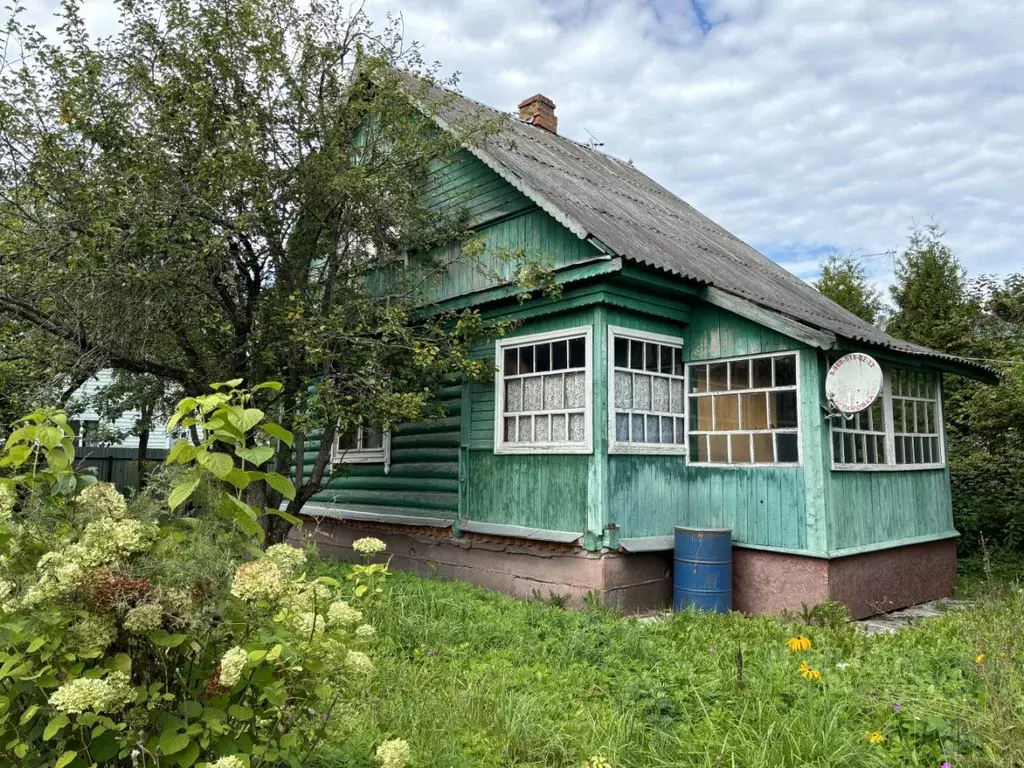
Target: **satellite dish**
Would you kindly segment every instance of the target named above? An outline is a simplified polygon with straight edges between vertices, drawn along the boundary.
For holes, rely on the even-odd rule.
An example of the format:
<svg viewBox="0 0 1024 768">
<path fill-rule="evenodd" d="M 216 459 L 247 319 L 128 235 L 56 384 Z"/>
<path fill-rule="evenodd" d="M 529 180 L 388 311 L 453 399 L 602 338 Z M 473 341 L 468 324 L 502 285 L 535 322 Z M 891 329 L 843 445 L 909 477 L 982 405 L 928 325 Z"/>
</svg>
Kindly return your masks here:
<svg viewBox="0 0 1024 768">
<path fill-rule="evenodd" d="M 877 361 L 869 355 L 861 353 L 850 353 L 837 360 L 827 372 L 825 389 L 828 402 L 844 414 L 856 413 L 866 409 L 873 403 L 880 393 L 883 382 L 883 376 L 881 368 Z"/>
</svg>

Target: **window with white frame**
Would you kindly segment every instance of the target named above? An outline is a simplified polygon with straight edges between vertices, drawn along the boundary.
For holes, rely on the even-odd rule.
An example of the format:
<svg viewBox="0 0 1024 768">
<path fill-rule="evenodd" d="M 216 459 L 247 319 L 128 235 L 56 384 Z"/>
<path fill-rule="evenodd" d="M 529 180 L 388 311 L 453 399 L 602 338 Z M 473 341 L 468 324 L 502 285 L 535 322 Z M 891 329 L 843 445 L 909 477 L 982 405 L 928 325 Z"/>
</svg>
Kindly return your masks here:
<svg viewBox="0 0 1024 768">
<path fill-rule="evenodd" d="M 592 450 L 591 405 L 591 329 L 587 327 L 499 340 L 496 344 L 496 394 L 495 453 L 588 453 Z"/>
<path fill-rule="evenodd" d="M 944 467 L 940 381 L 937 374 L 899 369 L 883 369 L 883 391 L 870 408 L 849 418 L 835 419 L 831 423 L 833 466 L 838 469 L 886 468 L 905 469 Z"/>
<path fill-rule="evenodd" d="M 799 418 L 798 357 L 795 352 L 689 363 L 686 368 L 688 397 L 689 463 L 727 464 L 731 465 L 760 464 L 796 465 L 800 463 Z"/>
<path fill-rule="evenodd" d="M 683 360 L 682 339 L 613 327 L 609 331 L 610 367 L 610 430 L 609 451 L 640 453 L 684 453 L 686 449 L 685 412 L 685 364 Z"/>
<path fill-rule="evenodd" d="M 390 465 L 390 450 L 391 436 L 390 431 L 383 431 L 372 425 L 359 427 L 355 429 L 336 436 L 332 451 L 332 463 L 384 463 L 386 468 Z"/>
</svg>

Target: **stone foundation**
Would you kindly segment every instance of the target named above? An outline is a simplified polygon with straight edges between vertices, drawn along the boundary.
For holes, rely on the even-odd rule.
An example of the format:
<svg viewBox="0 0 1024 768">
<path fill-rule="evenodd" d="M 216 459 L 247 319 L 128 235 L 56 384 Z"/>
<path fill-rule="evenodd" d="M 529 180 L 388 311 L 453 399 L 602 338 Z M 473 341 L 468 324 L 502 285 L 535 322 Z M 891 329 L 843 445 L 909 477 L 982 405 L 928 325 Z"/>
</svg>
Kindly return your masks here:
<svg viewBox="0 0 1024 768">
<path fill-rule="evenodd" d="M 567 597 L 568 607 L 583 607 L 587 593 L 598 592 L 604 604 L 631 614 L 663 609 L 672 604 L 672 552 L 621 553 L 609 551 L 589 552 L 576 545 L 476 534 L 455 538 L 447 528 L 415 527 L 363 521 L 307 518 L 303 534 L 312 538 L 325 557 L 349 561 L 358 559 L 351 546 L 355 539 L 371 535 L 386 541 L 393 568 L 432 577 L 455 578 L 524 599 L 550 599 L 552 595 Z M 831 560 L 745 548 L 733 547 L 733 609 L 749 615 L 787 611 L 796 613 L 831 598 L 847 604 L 854 620 L 951 595 L 956 576 L 955 540 L 950 539 L 848 556 Z M 293 542 L 298 542 L 300 534 L 293 531 Z"/>
</svg>

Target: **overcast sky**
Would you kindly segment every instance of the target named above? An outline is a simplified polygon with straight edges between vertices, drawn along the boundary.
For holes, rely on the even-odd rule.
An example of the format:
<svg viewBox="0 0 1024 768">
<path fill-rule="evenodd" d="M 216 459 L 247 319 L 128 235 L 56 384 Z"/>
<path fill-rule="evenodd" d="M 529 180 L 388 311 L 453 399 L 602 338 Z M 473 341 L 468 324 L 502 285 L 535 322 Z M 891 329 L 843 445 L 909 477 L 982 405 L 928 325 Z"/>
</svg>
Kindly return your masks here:
<svg viewBox="0 0 1024 768">
<path fill-rule="evenodd" d="M 813 278 L 823 255 L 833 251 L 863 255 L 873 278 L 883 284 L 891 278 L 891 260 L 871 255 L 902 246 L 912 225 L 935 218 L 972 274 L 1024 269 L 1024 4 L 1019 0 L 553 0 L 368 0 L 369 13 L 381 19 L 387 11 L 402 13 L 409 38 L 423 42 L 426 58 L 439 60 L 445 73 L 459 70 L 465 95 L 512 112 L 521 99 L 540 91 L 556 103 L 561 133 L 586 142 L 592 133 L 608 153 L 626 159 L 740 237 L 805 278 Z M 89 0 L 89 18 L 96 29 L 112 30 L 113 0 Z M 31 14 L 46 27 L 56 0 L 30 0 Z"/>
</svg>

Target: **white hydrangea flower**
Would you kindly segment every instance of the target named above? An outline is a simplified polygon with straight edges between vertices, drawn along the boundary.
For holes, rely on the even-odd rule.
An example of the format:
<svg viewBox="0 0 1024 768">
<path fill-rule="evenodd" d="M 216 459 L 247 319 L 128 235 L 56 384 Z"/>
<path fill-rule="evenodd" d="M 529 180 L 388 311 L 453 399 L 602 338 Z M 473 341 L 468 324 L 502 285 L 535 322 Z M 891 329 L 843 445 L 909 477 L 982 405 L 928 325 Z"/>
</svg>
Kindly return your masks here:
<svg viewBox="0 0 1024 768">
<path fill-rule="evenodd" d="M 78 714 L 86 711 L 118 713 L 135 700 L 135 691 L 128 676 L 120 671 L 111 672 L 106 678 L 78 678 L 64 682 L 49 699 L 49 704 L 59 711 L 68 714 Z"/>
<path fill-rule="evenodd" d="M 364 624 L 357 627 L 355 632 L 356 637 L 365 639 L 373 637 L 376 633 L 375 629 L 372 625 Z"/>
<path fill-rule="evenodd" d="M 80 619 L 71 629 L 71 633 L 74 643 L 79 649 L 93 651 L 103 651 L 115 641 L 117 631 L 116 626 L 108 618 L 90 614 Z"/>
<path fill-rule="evenodd" d="M 274 600 L 280 597 L 284 591 L 286 586 L 280 569 L 273 561 L 264 557 L 242 564 L 236 571 L 231 592 L 234 596 L 247 601 L 255 601 L 263 599 Z"/>
<path fill-rule="evenodd" d="M 352 545 L 353 550 L 361 554 L 368 555 L 383 553 L 386 549 L 386 543 L 379 539 L 374 537 L 365 537 L 354 541 Z"/>
<path fill-rule="evenodd" d="M 75 500 L 80 508 L 98 517 L 107 517 L 114 520 L 123 519 L 127 513 L 127 503 L 122 494 L 117 491 L 116 487 L 109 483 L 97 483 L 88 486 L 79 493 Z"/>
<path fill-rule="evenodd" d="M 219 680 L 220 684 L 226 688 L 232 688 L 240 679 L 243 671 L 248 661 L 248 654 L 243 648 L 236 646 L 227 651 L 221 659 L 220 668 L 220 676 Z"/>
<path fill-rule="evenodd" d="M 306 612 L 293 617 L 292 625 L 297 633 L 302 637 L 307 639 L 321 634 L 325 631 L 326 625 L 325 619 L 312 612 Z"/>
<path fill-rule="evenodd" d="M 220 758 L 209 766 L 212 768 L 245 768 L 243 761 L 239 758 L 235 756 L 226 756 Z"/>
<path fill-rule="evenodd" d="M 287 597 L 284 602 L 284 607 L 294 614 L 299 614 L 324 610 L 325 606 L 329 605 L 333 596 L 332 589 L 322 582 L 313 582 L 300 586 L 297 592 Z"/>
<path fill-rule="evenodd" d="M 376 751 L 376 758 L 381 764 L 383 768 L 404 768 L 410 759 L 411 755 L 410 745 L 405 740 L 399 739 L 394 739 L 386 741 L 379 745 Z"/>
<path fill-rule="evenodd" d="M 307 557 L 304 551 L 288 544 L 277 544 L 268 548 L 265 553 L 266 557 L 276 564 L 282 573 L 293 577 L 298 575 L 305 566 Z"/>
<path fill-rule="evenodd" d="M 17 499 L 16 493 L 9 483 L 0 483 L 0 520 L 5 522 L 11 519 Z"/>
<path fill-rule="evenodd" d="M 327 613 L 328 622 L 334 625 L 349 625 L 359 623 L 362 619 L 362 613 L 357 609 L 351 606 L 346 601 L 335 601 L 330 604 Z"/>
<path fill-rule="evenodd" d="M 161 627 L 163 612 L 161 606 L 151 603 L 147 603 L 132 608 L 124 615 L 123 626 L 127 631 L 138 634 L 154 631 Z"/>
<path fill-rule="evenodd" d="M 355 673 L 362 676 L 370 676 L 374 671 L 374 667 L 369 657 L 363 652 L 353 650 L 349 650 L 346 656 L 346 666 Z"/>
</svg>

